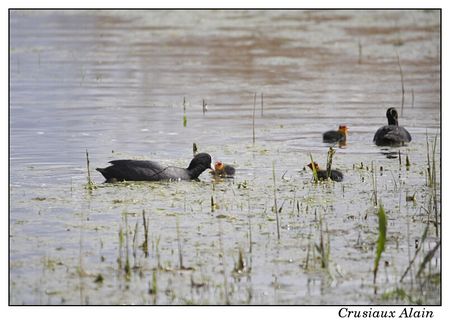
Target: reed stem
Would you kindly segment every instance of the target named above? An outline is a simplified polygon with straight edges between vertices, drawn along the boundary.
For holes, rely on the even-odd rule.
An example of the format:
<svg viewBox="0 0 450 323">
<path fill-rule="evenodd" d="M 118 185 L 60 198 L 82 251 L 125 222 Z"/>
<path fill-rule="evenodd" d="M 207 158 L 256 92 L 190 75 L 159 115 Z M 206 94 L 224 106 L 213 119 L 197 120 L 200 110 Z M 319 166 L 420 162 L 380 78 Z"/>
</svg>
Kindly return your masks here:
<svg viewBox="0 0 450 323">
<path fill-rule="evenodd" d="M 256 91 L 254 94 L 254 101 L 253 112 L 252 121 L 253 137 L 253 144 L 255 144 L 255 118 L 256 102 Z"/>
<path fill-rule="evenodd" d="M 273 176 L 274 194 L 274 206 L 276 215 L 277 233 L 277 237 L 279 241 L 280 239 L 280 226 L 278 210 L 277 203 L 277 199 L 276 190 L 277 190 L 276 186 L 275 167 L 275 161 L 273 161 Z"/>
</svg>

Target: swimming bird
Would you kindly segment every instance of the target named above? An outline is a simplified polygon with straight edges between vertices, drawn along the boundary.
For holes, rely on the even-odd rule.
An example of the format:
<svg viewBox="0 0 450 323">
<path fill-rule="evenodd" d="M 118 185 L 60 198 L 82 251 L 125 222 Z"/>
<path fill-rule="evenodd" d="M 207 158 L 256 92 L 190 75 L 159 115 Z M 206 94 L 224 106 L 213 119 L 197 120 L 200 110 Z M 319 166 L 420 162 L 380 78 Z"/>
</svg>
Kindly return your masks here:
<svg viewBox="0 0 450 323">
<path fill-rule="evenodd" d="M 375 134 L 373 140 L 377 146 L 401 146 L 411 141 L 411 136 L 409 132 L 405 128 L 398 125 L 398 114 L 395 108 L 392 107 L 387 110 L 386 115 L 389 124 L 379 128 Z"/>
<path fill-rule="evenodd" d="M 222 163 L 221 161 L 217 161 L 214 165 L 215 169 L 211 171 L 211 173 L 217 176 L 224 177 L 230 177 L 234 176 L 235 172 L 235 168 L 233 166 L 226 164 Z"/>
<path fill-rule="evenodd" d="M 206 153 L 198 153 L 191 161 L 187 168 L 168 166 L 163 166 L 155 161 L 131 160 L 116 160 L 108 162 L 113 165 L 103 168 L 95 168 L 105 177 L 106 182 L 125 181 L 149 181 L 172 180 L 191 180 L 196 179 L 208 168 L 214 170 L 214 166 L 210 155 Z"/>
<path fill-rule="evenodd" d="M 326 179 L 331 178 L 333 181 L 340 182 L 343 180 L 343 173 L 337 170 L 332 170 L 329 178 L 328 174 L 327 170 L 321 170 L 316 162 L 314 162 L 314 167 L 317 173 L 317 176 L 319 180 L 328 180 Z M 312 163 L 311 163 L 307 165 L 312 171 L 313 169 Z"/>
<path fill-rule="evenodd" d="M 327 132 L 323 133 L 323 142 L 330 143 L 341 142 L 345 142 L 349 130 L 347 126 L 345 125 L 340 125 L 337 131 L 332 130 Z"/>
</svg>

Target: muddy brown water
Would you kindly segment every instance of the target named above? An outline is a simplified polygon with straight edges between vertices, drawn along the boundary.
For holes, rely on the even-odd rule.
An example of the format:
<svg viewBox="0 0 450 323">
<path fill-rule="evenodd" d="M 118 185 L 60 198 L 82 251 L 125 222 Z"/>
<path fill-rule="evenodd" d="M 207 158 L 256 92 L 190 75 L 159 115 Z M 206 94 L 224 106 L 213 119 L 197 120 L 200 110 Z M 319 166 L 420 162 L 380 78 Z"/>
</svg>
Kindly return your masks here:
<svg viewBox="0 0 450 323">
<path fill-rule="evenodd" d="M 440 206 L 440 17 L 438 11 L 243 11 L 10 11 L 10 304 L 435 304 L 440 304 L 440 252 L 436 252 L 420 276 L 416 276 L 422 262 L 440 239 L 436 232 L 434 204 Z M 109 160 L 126 158 L 149 159 L 182 167 L 190 163 L 194 141 L 201 150 L 237 167 L 235 179 L 215 180 L 205 171 L 197 182 L 103 184 L 103 177 L 93 169 L 106 166 Z M 347 147 L 337 148 L 332 165 L 344 172 L 343 183 L 313 183 L 311 173 L 304 168 L 312 155 L 324 168 L 328 146 L 321 141 L 321 133 L 346 123 L 350 130 Z M 381 149 L 372 143 L 373 133 L 386 122 L 385 112 L 390 105 L 398 108 L 401 124 L 408 129 L 414 139 L 408 147 Z M 377 178 L 377 198 L 383 203 L 388 219 L 386 244 L 375 285 L 373 273 L 379 222 L 375 205 L 372 164 Z M 431 147 L 436 136 L 437 200 L 433 203 L 433 190 L 427 186 L 427 138 Z M 85 149 L 89 151 L 91 176 L 97 188 L 88 191 Z M 148 220 L 148 257 L 142 247 L 145 240 L 142 212 Z M 252 140 L 253 99 L 256 92 L 255 144 Z M 278 239 L 274 196 L 273 165 L 275 170 L 276 199 L 280 234 Z M 400 281 L 416 251 L 417 244 L 421 245 L 410 272 Z M 404 81 L 404 106 L 401 112 L 402 88 L 400 65 Z M 208 103 L 207 113 L 202 113 L 202 100 Z M 385 158 L 390 151 L 398 158 Z M 406 156 L 412 165 L 406 169 Z"/>
</svg>

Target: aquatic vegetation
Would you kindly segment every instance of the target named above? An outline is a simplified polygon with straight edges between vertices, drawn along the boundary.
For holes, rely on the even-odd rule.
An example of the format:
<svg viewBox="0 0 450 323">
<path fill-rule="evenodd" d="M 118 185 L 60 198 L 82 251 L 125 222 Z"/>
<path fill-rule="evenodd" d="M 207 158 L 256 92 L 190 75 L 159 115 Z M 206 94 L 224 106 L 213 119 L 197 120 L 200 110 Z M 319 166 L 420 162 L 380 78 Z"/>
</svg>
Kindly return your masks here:
<svg viewBox="0 0 450 323">
<path fill-rule="evenodd" d="M 86 155 L 87 173 L 87 180 L 86 189 L 89 189 L 87 190 L 91 191 L 96 187 L 92 180 L 91 179 L 90 168 L 90 164 L 88 151 L 86 148 Z"/>
<path fill-rule="evenodd" d="M 397 62 L 399 69 L 401 84 L 401 116 L 403 116 L 403 112 L 405 97 L 405 96 L 404 77 L 399 55 L 397 51 L 396 55 L 397 57 Z"/>
<path fill-rule="evenodd" d="M 280 227 L 279 212 L 277 204 L 277 193 L 276 195 L 277 189 L 276 183 L 275 168 L 275 161 L 273 161 L 272 166 L 273 187 L 274 195 L 274 206 L 276 218 L 277 230 L 277 235 L 278 241 L 280 238 Z"/>
<path fill-rule="evenodd" d="M 319 180 L 318 179 L 317 170 L 315 166 L 316 164 L 313 159 L 312 154 L 310 154 L 311 165 L 313 174 L 314 182 L 317 183 L 318 183 Z"/>
<path fill-rule="evenodd" d="M 374 285 L 376 282 L 377 274 L 378 272 L 379 264 L 381 257 L 382 254 L 385 249 L 386 238 L 387 226 L 387 218 L 384 209 L 383 205 L 380 202 L 378 209 L 378 238 L 377 243 L 376 254 L 374 263 L 374 267 L 373 271 L 374 275 L 373 279 Z"/>
<path fill-rule="evenodd" d="M 73 10 L 68 17 L 63 11 L 19 15 L 11 12 L 11 77 L 10 274 L 10 304 L 74 305 L 79 304 L 238 305 L 439 304 L 441 300 L 440 120 L 439 99 L 440 60 L 438 12 L 398 11 L 395 16 L 363 11 L 358 13 L 334 11 L 275 11 L 266 13 L 251 11 L 134 12 L 135 19 L 107 12 L 92 13 L 97 31 L 108 31 L 103 51 L 98 51 L 98 34 L 88 22 L 82 35 L 74 28 L 87 18 Z M 104 178 L 88 169 L 113 159 L 161 160 L 164 165 L 186 166 L 182 156 L 196 155 L 200 149 L 240 166 L 235 178 L 215 179 L 205 172 L 195 181 L 143 183 L 131 182 L 94 184 Z M 403 98 L 404 125 L 412 129 L 415 138 L 409 147 L 379 148 L 372 144 L 373 131 L 379 125 L 382 106 L 390 100 L 400 108 L 400 99 L 399 69 L 403 72 L 402 91 L 415 88 Z M 321 143 L 321 129 L 340 122 L 350 122 L 356 131 L 343 150 Z M 316 171 L 303 166 L 314 159 L 327 159 L 326 172 L 337 165 L 345 171 L 345 182 L 319 181 Z M 400 60 L 392 51 L 397 36 L 388 28 L 397 22 L 402 32 L 402 53 L 408 53 L 408 60 Z M 387 215 L 385 233 L 380 230 L 380 200 Z M 32 48 L 52 48 L 43 58 Z M 17 38 L 39 32 L 33 28 L 45 24 L 38 37 Z M 336 36 L 349 46 L 332 46 Z M 270 26 L 274 33 L 254 33 Z M 420 104 L 414 104 L 414 91 L 420 94 Z M 330 41 L 319 42 L 325 30 Z M 359 25 L 366 20 L 374 22 L 369 26 Z M 434 136 L 425 139 L 425 128 Z M 425 76 L 431 82 L 415 82 Z M 309 28 L 311 23 L 319 24 L 321 28 Z M 87 46 L 69 46 L 80 41 Z M 409 28 L 413 17 L 417 28 Z M 149 42 L 149 31 L 156 37 Z M 92 153 L 83 155 L 86 146 Z"/>
<path fill-rule="evenodd" d="M 254 96 L 253 108 L 252 119 L 252 134 L 253 146 L 255 143 L 255 119 L 256 103 L 256 93 L 255 91 Z"/>
</svg>

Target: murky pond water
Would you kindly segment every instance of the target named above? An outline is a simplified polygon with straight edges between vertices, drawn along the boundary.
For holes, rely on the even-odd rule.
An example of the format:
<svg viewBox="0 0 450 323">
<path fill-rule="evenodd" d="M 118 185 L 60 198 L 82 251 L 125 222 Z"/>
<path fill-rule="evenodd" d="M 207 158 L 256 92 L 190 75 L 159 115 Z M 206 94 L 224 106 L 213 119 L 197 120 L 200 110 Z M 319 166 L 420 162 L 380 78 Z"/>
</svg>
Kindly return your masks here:
<svg viewBox="0 0 450 323">
<path fill-rule="evenodd" d="M 11 11 L 10 23 L 10 304 L 440 304 L 440 229 L 440 165 L 440 13 L 436 11 L 277 11 Z M 104 184 L 102 176 L 94 170 L 114 159 L 148 159 L 185 167 L 192 157 L 192 143 L 217 158 L 238 168 L 234 179 L 217 180 L 205 171 L 198 182 L 128 183 Z M 343 171 L 345 177 L 342 183 L 314 183 L 307 165 L 312 157 L 325 167 L 328 146 L 322 142 L 322 132 L 336 128 L 345 123 L 350 130 L 346 147 L 336 149 L 332 165 Z M 387 122 L 385 115 L 388 106 L 397 106 L 401 124 L 409 130 L 414 140 L 407 147 L 382 149 L 371 143 L 375 131 Z M 386 242 L 375 284 L 373 271 L 379 233 L 376 201 L 383 204 L 387 217 Z M 87 190 L 86 149 L 89 153 L 91 175 L 96 187 Z M 430 182 L 427 169 L 435 157 L 436 181 Z M 209 104 L 206 114 L 202 110 L 203 99 Z M 398 158 L 385 158 L 390 151 Z M 253 144 L 253 113 L 255 126 L 255 140 Z M 402 76 L 404 96 L 402 107 Z"/>
</svg>

